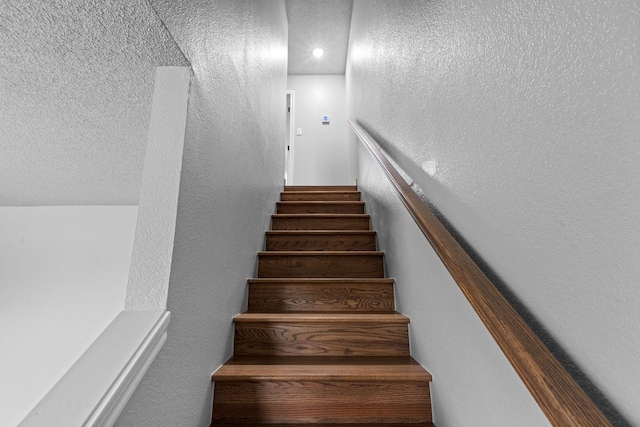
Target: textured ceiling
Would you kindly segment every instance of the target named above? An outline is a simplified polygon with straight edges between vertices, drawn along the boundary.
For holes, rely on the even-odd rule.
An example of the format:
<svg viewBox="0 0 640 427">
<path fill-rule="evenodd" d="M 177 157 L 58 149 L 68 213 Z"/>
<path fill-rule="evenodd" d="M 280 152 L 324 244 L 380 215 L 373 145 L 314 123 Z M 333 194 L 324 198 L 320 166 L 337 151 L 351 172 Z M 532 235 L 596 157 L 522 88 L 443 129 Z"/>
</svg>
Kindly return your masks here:
<svg viewBox="0 0 640 427">
<path fill-rule="evenodd" d="M 352 5 L 352 0 L 285 0 L 289 26 L 288 59 L 288 74 L 341 74 L 345 73 Z M 315 58 L 311 53 L 315 47 L 321 47 L 325 53 L 321 58 Z"/>
<path fill-rule="evenodd" d="M 143 164 L 154 79 L 155 67 L 161 65 L 189 65 L 153 10 L 145 0 L 108 2 L 97 0 L 78 2 L 74 0 L 3 0 L 0 4 L 0 205 L 137 204 Z"/>
</svg>

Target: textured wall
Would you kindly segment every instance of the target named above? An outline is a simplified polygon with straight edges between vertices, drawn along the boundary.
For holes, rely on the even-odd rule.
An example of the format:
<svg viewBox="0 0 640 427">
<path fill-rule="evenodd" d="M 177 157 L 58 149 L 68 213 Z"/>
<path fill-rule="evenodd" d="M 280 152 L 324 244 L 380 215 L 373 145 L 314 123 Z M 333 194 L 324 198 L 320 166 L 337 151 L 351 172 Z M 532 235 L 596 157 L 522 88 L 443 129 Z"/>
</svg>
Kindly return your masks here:
<svg viewBox="0 0 640 427">
<path fill-rule="evenodd" d="M 137 204 L 154 82 L 154 67 L 161 65 L 189 65 L 146 0 L 121 1 L 23 0 L 3 0 L 0 4 L 0 180 L 0 205 L 129 204 Z"/>
<path fill-rule="evenodd" d="M 439 426 L 498 426 L 539 427 L 549 425 L 544 415 L 448 272 L 396 195 L 395 190 L 365 148 L 360 147 L 359 186 L 367 205 L 367 212 L 372 215 L 372 224 L 377 233 L 379 249 L 385 251 L 385 264 L 388 276 L 396 278 L 396 302 L 398 311 L 410 316 L 411 355 L 433 374 L 432 388 L 434 423 Z"/>
<path fill-rule="evenodd" d="M 136 206 L 64 206 L 60 207 L 0 207 L 0 337 L 0 426 L 16 426 L 74 363 L 123 308 L 137 213 Z"/>
<path fill-rule="evenodd" d="M 188 67 L 157 67 L 145 162 L 139 200 L 138 215 L 125 304 L 125 310 L 154 310 L 166 308 L 176 225 L 177 208 L 182 165 L 191 71 Z"/>
<path fill-rule="evenodd" d="M 353 14 L 347 84 L 353 115 L 382 140 L 383 144 L 494 273 L 566 351 L 563 360 L 571 358 L 631 422 L 640 424 L 638 377 L 640 353 L 640 292 L 636 281 L 640 275 L 639 176 L 640 148 L 639 10 L 637 1 L 592 0 L 567 2 L 499 0 L 460 3 L 438 0 L 429 2 L 355 1 Z M 438 341 L 418 328 L 459 328 L 433 316 L 414 326 L 414 345 L 422 349 L 423 360 L 434 372 L 436 392 L 436 422 L 440 425 L 460 425 L 472 406 L 452 411 L 453 401 L 438 401 L 437 389 L 450 373 L 429 353 Z M 434 294 L 418 283 L 400 283 L 400 297 L 425 301 Z M 380 227 L 391 226 L 391 208 L 380 198 Z M 392 274 L 415 267 L 399 260 L 389 262 Z M 451 339 L 457 351 L 474 352 L 473 343 Z M 365 190 L 383 185 L 363 175 L 362 186 Z M 475 378 L 461 386 L 482 387 Z M 409 314 L 422 318 L 414 305 Z"/>
<path fill-rule="evenodd" d="M 152 3 L 193 66 L 194 74 L 191 85 L 175 241 L 167 308 L 172 314 L 166 343 L 117 422 L 118 426 L 209 426 L 211 414 L 212 394 L 211 373 L 231 355 L 232 316 L 244 309 L 246 297 L 246 278 L 254 275 L 256 252 L 263 247 L 263 240 L 284 176 L 287 23 L 284 1 L 221 1 L 195 0 L 178 2 L 157 0 Z"/>
<path fill-rule="evenodd" d="M 354 159 L 351 145 L 347 141 L 348 129 L 345 92 L 345 77 L 341 75 L 289 75 L 287 87 L 295 92 L 294 128 L 302 128 L 302 136 L 294 136 L 293 145 L 293 180 L 288 184 L 295 185 L 351 185 L 355 182 Z M 330 125 L 322 125 L 322 118 L 325 114 L 330 117 Z"/>
</svg>

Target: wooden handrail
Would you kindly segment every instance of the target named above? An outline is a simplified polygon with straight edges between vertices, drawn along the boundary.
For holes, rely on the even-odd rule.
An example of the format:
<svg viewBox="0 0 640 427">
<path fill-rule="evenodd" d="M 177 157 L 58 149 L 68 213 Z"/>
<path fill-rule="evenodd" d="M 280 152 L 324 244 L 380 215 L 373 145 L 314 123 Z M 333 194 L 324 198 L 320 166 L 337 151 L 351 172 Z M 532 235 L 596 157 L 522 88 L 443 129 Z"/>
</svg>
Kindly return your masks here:
<svg viewBox="0 0 640 427">
<path fill-rule="evenodd" d="M 466 297 L 553 426 L 610 426 L 611 424 L 597 407 L 499 291 L 440 221 L 428 208 L 406 182 L 377 146 L 372 137 L 351 118 L 349 122 L 358 138 L 374 157 L 397 191 L 400 198 Z"/>
</svg>

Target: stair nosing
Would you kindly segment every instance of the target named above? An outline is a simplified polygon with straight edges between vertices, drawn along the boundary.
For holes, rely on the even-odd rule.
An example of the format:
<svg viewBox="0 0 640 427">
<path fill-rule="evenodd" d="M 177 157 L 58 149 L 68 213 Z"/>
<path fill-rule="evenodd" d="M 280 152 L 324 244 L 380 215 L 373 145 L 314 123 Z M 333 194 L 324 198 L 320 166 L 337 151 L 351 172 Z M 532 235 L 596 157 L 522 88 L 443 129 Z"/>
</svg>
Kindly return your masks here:
<svg viewBox="0 0 640 427">
<path fill-rule="evenodd" d="M 385 251 L 259 251 L 257 256 L 344 256 L 383 256 Z"/>
<path fill-rule="evenodd" d="M 330 213 L 301 213 L 283 214 L 279 214 L 275 213 L 277 214 L 272 214 L 272 217 L 280 217 L 284 218 L 297 217 L 316 217 L 314 218 L 323 217 L 344 217 L 351 218 L 370 217 L 370 214 L 352 214 Z"/>
<path fill-rule="evenodd" d="M 391 284 L 395 283 L 395 278 L 355 278 L 351 277 L 339 278 L 329 278 L 323 277 L 319 278 L 315 277 L 305 278 L 295 278 L 286 277 L 282 278 L 247 278 L 247 283 L 257 283 L 280 282 L 289 282 L 293 283 L 304 282 L 327 283 L 336 282 L 355 283 L 359 282 L 382 283 L 387 283 Z"/>
<path fill-rule="evenodd" d="M 329 188 L 333 190 L 326 190 L 329 191 L 359 191 L 357 184 L 345 184 L 343 185 L 284 185 L 283 191 L 296 191 L 290 189 L 297 189 L 300 191 L 323 191 L 314 189 L 321 188 Z M 302 188 L 307 190 L 299 190 Z M 349 190 L 345 190 L 346 187 Z"/>
<path fill-rule="evenodd" d="M 331 230 L 317 229 L 319 230 L 310 229 L 312 230 L 302 229 L 299 230 L 295 229 L 287 229 L 285 230 L 267 230 L 265 234 L 309 234 L 328 235 L 335 234 L 348 234 L 371 235 L 375 235 L 377 231 L 373 230 L 351 230 L 347 229 Z"/>
<path fill-rule="evenodd" d="M 225 422 L 219 423 L 214 420 L 209 427 L 215 427 L 221 425 L 228 427 L 308 427 L 313 424 L 305 423 L 277 423 L 273 424 L 251 423 L 231 423 Z M 381 427 L 436 427 L 432 422 L 408 423 L 391 423 L 383 422 L 381 423 L 375 423 L 376 426 Z M 366 424 L 360 423 L 322 423 L 322 427 L 362 427 Z"/>
<path fill-rule="evenodd" d="M 336 204 L 352 204 L 363 205 L 366 203 L 363 201 L 358 201 L 346 200 L 342 201 L 338 200 L 287 200 L 283 201 L 281 200 L 276 202 L 278 204 Z"/>
<path fill-rule="evenodd" d="M 286 190 L 287 194 L 295 193 L 302 194 L 313 194 L 326 193 L 333 194 L 337 193 L 346 194 L 361 193 L 361 191 L 359 190 Z M 281 194 L 285 191 L 282 191 Z"/>
<path fill-rule="evenodd" d="M 373 381 L 397 381 L 432 382 L 432 375 L 410 356 L 388 357 L 355 356 L 334 357 L 312 356 L 287 356 L 275 357 L 237 357 L 231 359 L 217 369 L 212 375 L 212 381 L 356 381 L 360 380 Z M 270 363 L 260 363 L 262 359 L 270 359 Z M 389 360 L 402 363 L 388 363 Z M 303 359 L 305 363 L 297 363 Z M 263 372 L 257 374 L 258 369 Z M 363 363 L 367 359 L 373 359 Z"/>
</svg>

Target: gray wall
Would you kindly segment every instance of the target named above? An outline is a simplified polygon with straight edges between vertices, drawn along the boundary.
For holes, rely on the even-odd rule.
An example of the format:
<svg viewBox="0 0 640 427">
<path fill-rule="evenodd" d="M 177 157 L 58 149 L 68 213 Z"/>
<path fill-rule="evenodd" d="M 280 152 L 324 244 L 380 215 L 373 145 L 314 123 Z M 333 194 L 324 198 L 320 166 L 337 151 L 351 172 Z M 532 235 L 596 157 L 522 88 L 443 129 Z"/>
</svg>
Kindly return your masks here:
<svg viewBox="0 0 640 427">
<path fill-rule="evenodd" d="M 494 0 L 485 3 L 364 1 L 354 2 L 347 81 L 348 99 L 352 115 L 381 140 L 383 146 L 409 174 L 494 275 L 529 311 L 565 353 L 561 359 L 572 360 L 630 422 L 640 424 L 638 378 L 640 353 L 640 289 L 636 284 L 640 273 L 640 175 L 640 91 L 638 43 L 638 4 L 634 1 L 565 2 Z M 379 229 L 390 273 L 398 277 L 399 308 L 412 316 L 413 351 L 434 375 L 435 420 L 438 425 L 522 425 L 532 411 L 524 390 L 504 393 L 505 363 L 492 349 L 485 354 L 486 341 L 473 324 L 456 291 L 444 290 L 449 281 L 433 263 L 431 250 L 398 224 L 397 202 L 365 156 L 361 155 L 359 180 Z"/>
<path fill-rule="evenodd" d="M 268 227 L 284 174 L 287 19 L 283 1 L 261 1 L 176 2 L 159 0 L 152 3 L 193 66 L 194 74 L 191 85 L 174 251 L 167 303 L 171 316 L 167 341 L 117 422 L 118 426 L 209 426 L 213 394 L 210 374 L 232 354 L 232 316 L 242 311 L 246 303 L 246 278 L 254 276 L 256 252 L 262 248 L 264 232 Z"/>
<path fill-rule="evenodd" d="M 293 156 L 293 178 L 289 185 L 352 185 L 355 179 L 353 148 L 347 141 L 348 129 L 346 109 L 345 75 L 289 75 L 287 89 L 295 91 L 294 128 L 302 128 L 302 136 L 294 136 L 292 152 Z M 330 125 L 322 125 L 322 118 L 325 114 L 330 117 Z"/>
</svg>

